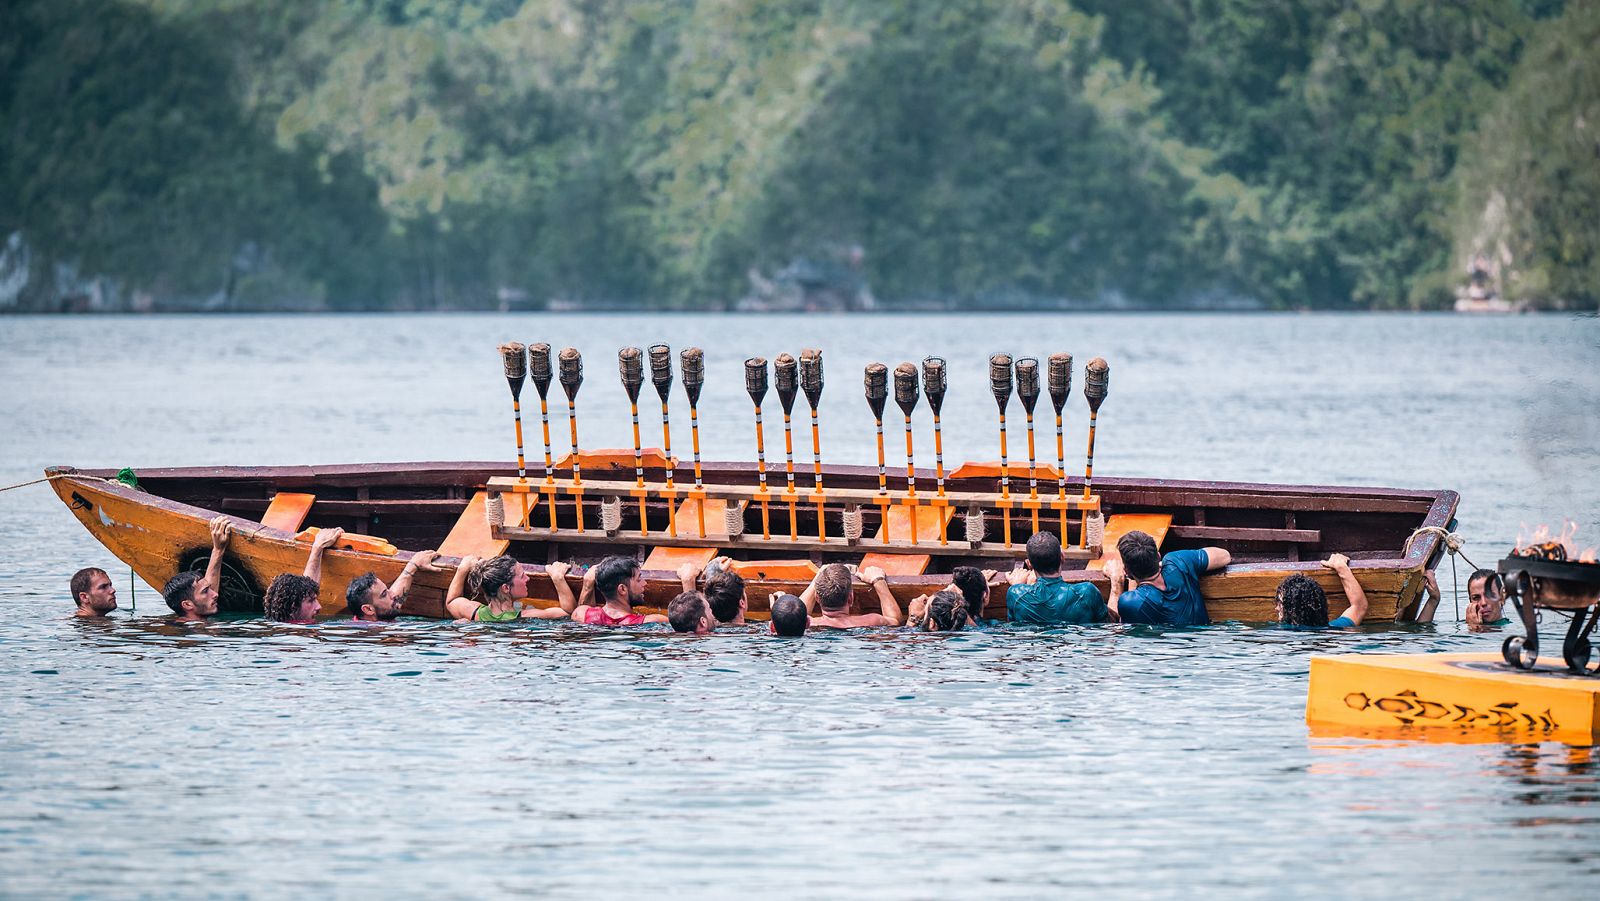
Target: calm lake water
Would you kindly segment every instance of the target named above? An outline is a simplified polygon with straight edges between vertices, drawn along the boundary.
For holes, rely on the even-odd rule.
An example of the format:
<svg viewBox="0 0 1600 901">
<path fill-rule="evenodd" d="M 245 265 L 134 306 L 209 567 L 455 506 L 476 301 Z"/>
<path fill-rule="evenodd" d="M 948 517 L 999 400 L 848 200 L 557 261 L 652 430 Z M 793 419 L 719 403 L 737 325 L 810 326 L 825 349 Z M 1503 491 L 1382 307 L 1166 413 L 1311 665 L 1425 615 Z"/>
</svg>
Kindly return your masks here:
<svg viewBox="0 0 1600 901">
<path fill-rule="evenodd" d="M 537 895 L 1042 896 L 1080 889 L 1142 895 L 1579 894 L 1600 874 L 1600 751 L 1554 743 L 1469 745 L 1311 737 L 1302 716 L 1312 652 L 1494 650 L 1503 636 L 1471 634 L 1454 621 L 1448 596 L 1436 626 L 1316 636 L 1241 624 L 1164 632 L 1109 627 L 1035 632 L 1005 628 L 947 637 L 876 632 L 782 641 L 756 634 L 687 638 L 650 630 L 602 634 L 563 624 L 491 628 L 408 621 L 380 630 L 231 621 L 191 630 L 168 626 L 157 594 L 90 538 L 42 485 L 0 493 L 0 895 L 14 896 L 426 896 Z M 939 353 L 950 359 L 946 460 L 996 457 L 994 405 L 983 380 L 987 353 L 1070 353 L 1108 358 L 1113 372 L 1096 451 L 1097 474 L 1459 489 L 1467 555 L 1490 565 L 1525 526 L 1575 519 L 1580 544 L 1600 544 L 1600 323 L 1595 318 L 1293 315 L 793 317 L 459 315 L 346 317 L 0 318 L 0 485 L 36 477 L 45 464 L 129 467 L 512 458 L 509 400 L 492 345 L 506 339 L 576 345 L 588 355 L 579 426 L 586 447 L 632 442 L 614 354 L 621 344 L 698 344 L 708 349 L 702 437 L 707 459 L 749 459 L 755 443 L 739 360 L 813 345 L 825 348 L 824 451 L 833 463 L 870 463 L 875 452 L 860 367 Z M 105 624 L 70 620 L 66 578 L 81 565 L 104 566 L 118 581 L 121 610 Z M 1086 409 L 1076 387 L 1068 420 L 1071 465 L 1081 465 Z M 919 414 L 918 448 L 931 464 L 931 424 Z"/>
</svg>

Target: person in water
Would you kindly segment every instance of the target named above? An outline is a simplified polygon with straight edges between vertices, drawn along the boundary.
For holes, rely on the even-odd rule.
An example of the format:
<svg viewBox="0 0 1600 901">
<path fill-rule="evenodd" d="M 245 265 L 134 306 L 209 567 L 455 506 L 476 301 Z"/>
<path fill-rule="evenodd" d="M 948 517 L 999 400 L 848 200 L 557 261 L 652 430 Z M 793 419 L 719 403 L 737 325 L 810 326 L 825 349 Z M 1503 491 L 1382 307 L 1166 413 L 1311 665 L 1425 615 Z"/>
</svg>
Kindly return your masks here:
<svg viewBox="0 0 1600 901">
<path fill-rule="evenodd" d="M 710 606 L 711 613 L 717 625 L 746 625 L 745 615 L 748 605 L 743 577 L 730 570 L 731 558 L 720 556 L 709 561 L 703 569 L 692 563 L 687 563 L 679 568 L 678 574 L 684 592 L 699 591 Z M 703 584 L 698 580 L 705 575 Z"/>
<path fill-rule="evenodd" d="M 314 539 L 307 563 L 301 575 L 281 574 L 273 579 L 267 590 L 263 605 L 264 614 L 270 620 L 292 623 L 313 623 L 320 611 L 320 581 L 322 562 L 325 552 L 343 536 L 342 528 L 320 529 Z"/>
<path fill-rule="evenodd" d="M 111 612 L 117 609 L 116 590 L 107 573 L 99 568 L 89 567 L 78 570 L 71 578 L 69 587 L 75 602 L 74 617 L 93 618 L 105 617 Z"/>
<path fill-rule="evenodd" d="M 1004 583 L 999 573 L 993 570 L 982 570 L 972 566 L 957 566 L 952 570 L 950 590 L 959 592 L 964 599 L 968 618 L 966 628 L 976 628 L 983 624 L 984 613 L 988 603 L 992 586 Z"/>
<path fill-rule="evenodd" d="M 586 573 L 582 596 L 574 607 L 567 607 L 567 601 L 563 598 L 563 608 L 568 610 L 573 620 L 582 624 L 615 627 L 667 622 L 667 617 L 660 614 L 641 615 L 633 612 L 633 605 L 644 600 L 645 582 L 638 560 L 630 556 L 610 556 Z"/>
<path fill-rule="evenodd" d="M 966 600 L 958 591 L 947 589 L 928 595 L 922 595 L 912 600 L 908 607 L 908 616 L 906 627 L 918 631 L 960 631 L 967 625 L 969 614 Z"/>
<path fill-rule="evenodd" d="M 1215 547 L 1175 551 L 1161 557 L 1152 536 L 1137 530 L 1126 533 L 1117 543 L 1118 557 L 1107 560 L 1104 569 L 1111 582 L 1111 612 L 1126 623 L 1183 626 L 1210 624 L 1210 619 L 1198 583 L 1202 574 L 1222 570 L 1232 560 L 1229 551 Z"/>
<path fill-rule="evenodd" d="M 686 590 L 675 597 L 668 605 L 667 619 L 673 630 L 680 633 L 707 634 L 715 630 L 717 622 L 705 595 L 696 590 Z"/>
<path fill-rule="evenodd" d="M 1505 593 L 1503 577 L 1494 570 L 1478 569 L 1469 576 L 1468 587 L 1469 603 L 1464 615 L 1465 621 L 1474 632 L 1482 628 L 1506 625 L 1510 620 L 1504 616 Z M 1428 572 L 1429 579 L 1433 578 L 1433 572 Z"/>
<path fill-rule="evenodd" d="M 374 572 L 365 573 L 351 582 L 346 590 L 347 612 L 355 621 L 371 622 L 390 621 L 399 616 L 402 604 L 416 573 L 422 570 L 437 572 L 439 568 L 432 563 L 438 553 L 433 550 L 425 550 L 414 553 L 392 585 L 385 584 Z"/>
<path fill-rule="evenodd" d="M 1027 568 L 1014 570 L 1006 575 L 1009 586 L 1006 593 L 1007 616 L 1011 622 L 1024 625 L 1049 626 L 1104 623 L 1110 619 L 1109 610 L 1098 589 L 1090 582 L 1065 583 L 1060 574 L 1062 556 L 1060 541 L 1054 533 L 1041 531 L 1030 537 L 1026 544 Z"/>
<path fill-rule="evenodd" d="M 447 612 L 458 622 L 504 623 L 524 619 L 560 619 L 567 615 L 566 610 L 574 600 L 566 579 L 571 566 L 560 561 L 549 564 L 545 569 L 554 587 L 560 606 L 553 608 L 533 608 L 517 609 L 518 602 L 528 596 L 529 577 L 525 567 L 512 557 L 503 555 L 483 560 L 469 554 L 460 561 L 448 591 Z"/>
<path fill-rule="evenodd" d="M 1302 574 L 1291 575 L 1281 582 L 1276 593 L 1276 610 L 1279 621 L 1286 626 L 1298 628 L 1345 628 L 1357 626 L 1361 623 L 1368 609 L 1368 601 L 1361 586 L 1352 573 L 1347 556 L 1335 553 L 1322 563 L 1324 567 L 1333 571 L 1338 575 L 1349 605 L 1340 616 L 1330 621 L 1327 594 L 1317 582 Z"/>
<path fill-rule="evenodd" d="M 834 563 L 821 567 L 801 596 L 811 614 L 808 624 L 810 628 L 824 628 L 841 629 L 884 626 L 898 626 L 905 620 L 902 611 L 887 584 L 887 578 L 881 568 L 872 566 L 864 567 L 855 573 L 855 578 L 872 589 L 879 602 L 880 613 L 849 614 L 849 607 L 854 587 L 850 570 L 842 564 Z"/>
<path fill-rule="evenodd" d="M 163 599 L 179 620 L 185 622 L 203 622 L 218 612 L 221 567 L 225 551 L 231 537 L 231 526 L 227 516 L 216 516 L 209 524 L 212 546 L 207 567 L 203 575 L 192 571 L 180 572 L 170 579 L 162 589 Z"/>
<path fill-rule="evenodd" d="M 770 619 L 769 628 L 772 634 L 781 637 L 803 637 L 807 629 L 809 621 L 805 602 L 797 596 L 787 593 L 774 593 L 770 599 Z"/>
<path fill-rule="evenodd" d="M 1396 612 L 1396 622 L 1430 623 L 1434 620 L 1437 609 L 1442 597 L 1434 572 L 1425 569 L 1423 590 L 1412 604 Z"/>
</svg>

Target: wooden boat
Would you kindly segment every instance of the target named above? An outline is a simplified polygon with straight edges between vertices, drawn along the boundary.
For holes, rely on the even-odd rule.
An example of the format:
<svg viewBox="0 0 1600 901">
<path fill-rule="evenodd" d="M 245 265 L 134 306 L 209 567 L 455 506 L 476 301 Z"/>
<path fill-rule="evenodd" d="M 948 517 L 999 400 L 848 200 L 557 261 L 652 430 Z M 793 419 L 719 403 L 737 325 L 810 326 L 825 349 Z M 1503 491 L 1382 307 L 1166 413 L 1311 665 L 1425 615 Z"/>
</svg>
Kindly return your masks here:
<svg viewBox="0 0 1600 901">
<path fill-rule="evenodd" d="M 137 488 L 113 482 L 114 471 L 48 468 L 57 495 L 97 539 L 153 587 L 184 569 L 203 569 L 209 553 L 208 520 L 220 513 L 232 517 L 236 531 L 225 561 L 222 611 L 259 612 L 262 591 L 276 574 L 301 571 L 310 547 L 306 527 L 340 527 L 354 534 L 325 557 L 321 596 L 326 614 L 340 611 L 347 582 L 369 570 L 392 582 L 414 550 L 443 548 L 442 571 L 421 573 L 404 605 L 407 614 L 439 617 L 458 553 L 506 551 L 530 566 L 530 604 L 551 606 L 555 595 L 543 566 L 558 559 L 586 565 L 617 552 L 653 561 L 714 552 L 732 556 L 745 579 L 752 618 L 765 617 L 770 592 L 800 592 L 821 562 L 859 562 L 867 551 L 888 562 L 890 587 L 901 602 L 944 586 L 954 565 L 1010 569 L 1020 560 L 1037 512 L 1048 528 L 1068 515 L 1017 501 L 1005 512 L 989 507 L 987 540 L 969 543 L 953 510 L 912 542 L 790 539 L 788 500 L 780 481 L 766 497 L 773 526 L 764 538 L 758 503 L 744 509 L 747 534 L 698 540 L 699 517 L 677 499 L 690 493 L 681 482 L 668 498 L 655 491 L 623 498 L 631 520 L 609 534 L 601 528 L 598 507 L 606 485 L 632 485 L 633 451 L 584 453 L 582 473 L 590 492 L 540 491 L 536 475 L 530 495 L 500 494 L 507 507 L 531 501 L 536 508 L 526 527 L 485 525 L 486 487 L 516 481 L 514 465 L 484 462 L 140 469 Z M 1419 599 L 1425 571 L 1437 565 L 1444 550 L 1439 534 L 1417 529 L 1451 526 L 1459 496 L 1453 491 L 1096 478 L 1094 499 L 1107 516 L 1106 543 L 1126 527 L 1145 526 L 1160 538 L 1162 552 L 1212 545 L 1228 548 L 1235 563 L 1200 583 L 1215 620 L 1271 621 L 1277 584 L 1292 572 L 1306 574 L 1325 586 L 1334 612 L 1344 602 L 1338 580 L 1316 562 L 1332 552 L 1346 553 L 1370 600 L 1369 621 L 1389 620 Z M 870 496 L 880 486 L 876 468 L 835 466 L 823 468 L 830 499 Z M 993 464 L 969 464 L 948 475 L 950 498 L 998 497 Z M 1063 577 L 1109 589 L 1092 548 L 1079 551 L 1076 521 L 1067 530 L 1070 561 Z M 703 476 L 707 491 L 756 484 L 756 466 L 744 463 L 706 463 Z M 646 565 L 647 608 L 660 611 L 680 589 L 674 566 Z M 800 492 L 794 533 L 818 539 L 815 510 Z M 653 450 L 644 474 L 654 487 L 662 484 L 666 460 Z M 889 509 L 863 504 L 866 535 L 880 528 Z M 540 536 L 545 504 L 557 510 L 558 530 Z M 986 615 L 1004 618 L 1004 591 L 992 591 Z M 1003 514 L 1013 525 L 1012 542 L 1006 546 L 996 519 Z M 924 504 L 934 474 L 916 472 Z M 649 533 L 641 536 L 635 507 L 643 503 Z M 1040 466 L 1040 480 L 1054 486 L 1055 471 Z M 861 610 L 872 598 L 861 588 L 854 603 Z M 1082 481 L 1069 479 L 1073 495 L 1082 494 Z"/>
</svg>

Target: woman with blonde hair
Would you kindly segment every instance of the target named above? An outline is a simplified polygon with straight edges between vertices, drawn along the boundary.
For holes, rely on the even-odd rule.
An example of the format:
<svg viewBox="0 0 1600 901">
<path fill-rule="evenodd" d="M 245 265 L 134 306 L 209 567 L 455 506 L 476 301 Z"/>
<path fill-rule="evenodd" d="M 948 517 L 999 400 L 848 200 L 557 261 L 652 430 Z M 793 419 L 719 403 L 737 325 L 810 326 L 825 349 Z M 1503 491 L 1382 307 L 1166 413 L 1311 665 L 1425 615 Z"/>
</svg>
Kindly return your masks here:
<svg viewBox="0 0 1600 901">
<path fill-rule="evenodd" d="M 528 574 L 524 567 L 513 558 L 505 555 L 484 559 L 469 555 L 463 558 L 458 566 L 447 595 L 446 611 L 458 622 L 511 622 L 520 618 L 549 619 L 565 618 L 573 602 L 571 590 L 566 581 L 569 565 L 563 562 L 550 563 L 546 568 L 562 606 L 546 609 L 529 607 L 517 612 L 516 603 L 528 595 Z"/>
</svg>

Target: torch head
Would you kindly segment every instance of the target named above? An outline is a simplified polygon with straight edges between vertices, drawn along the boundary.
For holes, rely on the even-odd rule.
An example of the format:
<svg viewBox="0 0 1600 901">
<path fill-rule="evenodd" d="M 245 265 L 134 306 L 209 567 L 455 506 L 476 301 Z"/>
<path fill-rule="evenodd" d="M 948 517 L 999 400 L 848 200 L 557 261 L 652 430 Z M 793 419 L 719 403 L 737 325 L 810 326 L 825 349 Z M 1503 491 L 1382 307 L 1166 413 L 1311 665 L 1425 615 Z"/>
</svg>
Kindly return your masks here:
<svg viewBox="0 0 1600 901">
<path fill-rule="evenodd" d="M 680 352 L 680 365 L 684 387 L 691 407 L 697 406 L 704 380 L 704 370 L 703 351 L 697 347 L 690 347 Z"/>
<path fill-rule="evenodd" d="M 525 382 L 527 367 L 527 358 L 525 346 L 516 342 L 510 342 L 499 345 L 499 351 L 503 360 L 504 372 L 514 399 L 519 401 L 521 391 Z"/>
<path fill-rule="evenodd" d="M 636 404 L 642 386 L 643 376 L 643 355 L 639 348 L 630 346 L 619 350 L 618 357 L 619 372 L 623 385 L 631 403 Z"/>
<path fill-rule="evenodd" d="M 916 367 L 909 362 L 903 362 L 894 369 L 894 389 L 896 402 L 907 418 L 911 416 L 919 400 L 918 372 Z"/>
<path fill-rule="evenodd" d="M 884 364 L 875 362 L 866 366 L 864 374 L 864 385 L 866 398 L 876 418 L 881 420 L 883 411 L 887 398 L 888 369 Z"/>
<path fill-rule="evenodd" d="M 581 353 L 574 348 L 568 347 L 560 351 L 558 358 L 559 371 L 558 378 L 568 398 L 569 403 L 574 401 L 583 380 L 583 371 Z"/>
<path fill-rule="evenodd" d="M 1107 396 L 1109 380 L 1109 364 L 1102 358 L 1096 357 L 1085 366 L 1084 387 L 1084 394 L 1092 411 L 1096 413 Z"/>
<path fill-rule="evenodd" d="M 787 353 L 782 353 L 773 361 L 773 373 L 776 390 L 785 415 L 791 414 L 798 390 L 798 364 L 795 358 Z"/>
<path fill-rule="evenodd" d="M 1070 394 L 1072 377 L 1072 356 L 1067 353 L 1054 353 L 1048 359 L 1048 384 L 1055 413 L 1059 416 Z"/>
<path fill-rule="evenodd" d="M 923 387 L 935 417 L 940 415 L 947 387 L 946 370 L 946 362 L 942 357 L 930 356 L 922 361 L 922 375 Z"/>
<path fill-rule="evenodd" d="M 1038 363 L 1037 359 L 1029 357 L 1017 360 L 1014 365 L 1015 379 L 1017 395 L 1028 415 L 1032 415 L 1040 393 Z"/>
<path fill-rule="evenodd" d="M 766 358 L 760 357 L 750 357 L 745 362 L 745 381 L 747 392 L 756 406 L 760 406 L 768 390 L 768 371 Z"/>
<path fill-rule="evenodd" d="M 649 347 L 648 352 L 650 363 L 652 381 L 663 404 L 667 403 L 673 380 L 672 364 L 670 347 L 665 344 L 657 344 Z"/>
<path fill-rule="evenodd" d="M 537 343 L 528 346 L 529 368 L 529 376 L 538 391 L 541 400 L 545 399 L 552 380 L 551 349 L 547 343 Z"/>
<path fill-rule="evenodd" d="M 998 353 L 990 356 L 989 367 L 989 373 L 992 392 L 995 398 L 1001 415 L 1003 416 L 1008 405 L 1012 389 L 1012 369 L 1013 363 L 1011 355 Z"/>
<path fill-rule="evenodd" d="M 822 350 L 818 349 L 803 349 L 799 361 L 799 371 L 800 386 L 813 410 L 817 409 L 824 386 Z"/>
</svg>

